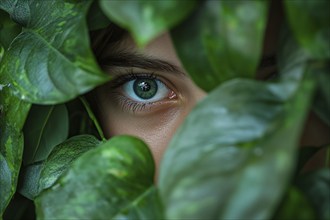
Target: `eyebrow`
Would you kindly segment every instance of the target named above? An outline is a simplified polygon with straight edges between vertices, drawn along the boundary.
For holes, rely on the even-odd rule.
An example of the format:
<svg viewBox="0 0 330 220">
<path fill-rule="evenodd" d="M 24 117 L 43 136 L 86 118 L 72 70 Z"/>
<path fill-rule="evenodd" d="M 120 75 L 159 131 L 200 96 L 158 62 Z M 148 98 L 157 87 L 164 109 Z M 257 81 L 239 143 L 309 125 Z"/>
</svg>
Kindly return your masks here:
<svg viewBox="0 0 330 220">
<path fill-rule="evenodd" d="M 158 71 L 173 73 L 175 73 L 181 75 L 186 75 L 183 70 L 179 67 L 167 61 L 147 56 L 146 55 L 135 52 L 128 52 L 124 51 L 126 52 L 117 52 L 108 56 L 105 57 L 100 60 L 99 59 L 99 64 L 104 67 L 123 67 L 130 68 L 134 67 L 144 69 Z"/>
</svg>

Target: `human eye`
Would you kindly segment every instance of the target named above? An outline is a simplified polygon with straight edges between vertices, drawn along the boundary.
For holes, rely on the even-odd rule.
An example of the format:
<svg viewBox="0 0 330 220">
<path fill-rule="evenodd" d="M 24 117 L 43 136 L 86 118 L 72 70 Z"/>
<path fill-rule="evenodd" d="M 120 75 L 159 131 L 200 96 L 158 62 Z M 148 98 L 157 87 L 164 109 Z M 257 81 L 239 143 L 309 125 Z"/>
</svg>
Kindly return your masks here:
<svg viewBox="0 0 330 220">
<path fill-rule="evenodd" d="M 112 83 L 115 85 L 115 90 L 114 95 L 117 95 L 117 99 L 124 110 L 128 110 L 134 113 L 159 109 L 159 107 L 166 106 L 166 104 L 176 98 L 176 94 L 165 81 L 167 81 L 153 74 L 149 74 L 143 73 L 135 74 L 129 73 L 131 74 L 125 74 L 114 79 Z"/>
</svg>

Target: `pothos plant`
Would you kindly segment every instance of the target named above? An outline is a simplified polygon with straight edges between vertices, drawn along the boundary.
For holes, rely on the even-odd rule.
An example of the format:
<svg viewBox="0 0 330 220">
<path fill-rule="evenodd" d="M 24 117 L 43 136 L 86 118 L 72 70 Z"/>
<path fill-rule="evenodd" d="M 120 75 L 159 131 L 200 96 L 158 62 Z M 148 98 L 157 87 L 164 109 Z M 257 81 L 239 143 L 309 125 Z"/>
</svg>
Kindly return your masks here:
<svg viewBox="0 0 330 220">
<path fill-rule="evenodd" d="M 329 168 L 323 168 L 305 175 L 298 175 L 300 169 L 315 152 L 324 147 L 299 149 L 299 141 L 308 110 L 313 110 L 326 124 L 330 126 L 330 75 L 329 71 L 330 45 L 330 2 L 326 0 L 305 1 L 299 0 L 283 0 L 285 17 L 277 54 L 279 77 L 273 80 L 259 81 L 254 79 L 260 59 L 263 39 L 269 11 L 270 1 L 219 0 L 159 1 L 124 1 L 58 0 L 54 1 L 32 0 L 0 0 L 0 141 L 0 213 L 3 218 L 14 219 L 33 217 L 40 219 L 275 219 L 330 219 L 330 177 Z M 163 159 L 157 184 L 154 183 L 154 163 L 148 147 L 139 139 L 127 136 L 119 136 L 106 140 L 88 103 L 83 96 L 86 92 L 112 79 L 99 68 L 90 47 L 89 31 L 103 28 L 112 22 L 129 31 L 138 45 L 142 47 L 163 32 L 169 30 L 181 61 L 196 84 L 209 93 L 192 111 L 172 139 Z"/>
</svg>

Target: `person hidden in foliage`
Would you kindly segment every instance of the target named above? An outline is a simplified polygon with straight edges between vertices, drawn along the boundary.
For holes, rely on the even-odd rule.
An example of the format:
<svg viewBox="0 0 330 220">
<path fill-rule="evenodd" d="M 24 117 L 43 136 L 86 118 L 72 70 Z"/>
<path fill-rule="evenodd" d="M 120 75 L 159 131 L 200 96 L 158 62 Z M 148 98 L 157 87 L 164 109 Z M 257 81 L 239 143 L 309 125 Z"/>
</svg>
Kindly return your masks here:
<svg viewBox="0 0 330 220">
<path fill-rule="evenodd" d="M 105 72 L 114 77 L 110 82 L 97 88 L 89 95 L 104 132 L 107 138 L 117 135 L 126 134 L 136 136 L 145 141 L 151 149 L 156 165 L 156 173 L 159 167 L 162 156 L 174 133 L 195 105 L 206 96 L 205 92 L 195 85 L 180 61 L 176 52 L 169 32 L 164 33 L 143 48 L 138 48 L 129 33 L 113 24 L 108 27 L 91 33 L 92 46 L 98 62 Z M 271 6 L 264 39 L 263 54 L 257 73 L 257 80 L 267 80 L 276 76 L 276 45 L 284 15 L 280 3 L 276 3 Z M 305 130 L 301 139 L 301 146 L 318 146 L 330 142 L 329 137 L 330 130 L 315 114 L 310 113 Z"/>
</svg>

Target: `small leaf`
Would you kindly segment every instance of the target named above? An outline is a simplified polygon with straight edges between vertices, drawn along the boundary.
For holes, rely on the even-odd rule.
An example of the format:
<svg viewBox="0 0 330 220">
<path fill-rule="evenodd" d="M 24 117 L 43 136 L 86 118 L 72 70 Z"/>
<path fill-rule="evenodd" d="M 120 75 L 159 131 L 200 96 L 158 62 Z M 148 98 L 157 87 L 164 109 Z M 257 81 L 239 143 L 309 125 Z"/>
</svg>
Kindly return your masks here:
<svg viewBox="0 0 330 220">
<path fill-rule="evenodd" d="M 38 194 L 43 190 L 48 188 L 52 186 L 55 182 L 71 165 L 74 161 L 84 153 L 90 150 L 100 144 L 100 141 L 93 136 L 89 135 L 82 135 L 76 136 L 71 138 L 57 146 L 54 149 L 47 160 L 43 164 L 40 179 L 37 183 L 38 189 Z"/>
<path fill-rule="evenodd" d="M 307 1 L 301 0 L 285 0 L 284 4 L 289 23 L 299 44 L 303 46 L 309 53 L 313 58 L 322 59 L 330 59 L 330 45 L 329 41 L 330 35 L 330 2 L 326 0 Z"/>
<path fill-rule="evenodd" d="M 27 198 L 31 200 L 33 200 L 38 193 L 38 182 L 40 178 L 40 174 L 42 169 L 42 162 L 37 162 L 39 163 L 31 164 L 22 168 L 20 172 L 19 183 L 17 191 L 22 195 Z"/>
<path fill-rule="evenodd" d="M 87 16 L 87 20 L 88 28 L 90 31 L 101 29 L 106 27 L 111 23 L 110 21 L 100 8 L 99 3 L 98 1 L 93 1 L 93 2 L 90 8 L 89 9 Z"/>
<path fill-rule="evenodd" d="M 66 103 L 67 110 L 68 108 L 69 120 L 69 126 L 70 124 L 69 131 L 69 137 L 71 137 L 83 134 L 89 134 L 101 139 L 96 128 L 95 127 L 94 123 L 90 118 L 86 109 L 81 102 L 81 101 L 80 97 Z"/>
<path fill-rule="evenodd" d="M 15 23 L 10 19 L 9 14 L 5 13 L 4 11 L 0 10 L 0 44 L 5 48 L 3 49 L 7 49 L 13 40 L 21 31 L 21 27 Z M 0 60 L 1 62 L 1 58 Z"/>
<path fill-rule="evenodd" d="M 299 190 L 295 187 L 291 187 L 288 191 L 273 218 L 274 220 L 281 219 L 286 220 L 292 219 L 307 220 L 311 220 L 316 219 L 315 217 L 315 213 L 309 202 L 301 192 L 300 190 Z"/>
<path fill-rule="evenodd" d="M 324 168 L 314 172 L 312 172 L 302 177 L 297 181 L 297 185 L 300 190 L 305 193 L 306 196 L 311 203 L 313 207 L 316 212 L 318 219 L 322 219 L 326 220 L 330 219 L 330 196 L 329 198 L 330 192 L 330 168 Z"/>
<path fill-rule="evenodd" d="M 313 109 L 318 116 L 329 126 L 330 126 L 330 91 L 329 87 L 330 83 L 330 62 L 328 61 L 329 62 L 320 63 L 311 70 L 316 79 L 318 84 L 318 88 L 316 92 L 314 101 L 313 105 Z"/>
<path fill-rule="evenodd" d="M 330 69 L 330 65 L 329 61 L 325 60 L 316 60 L 312 58 L 310 54 L 299 45 L 292 35 L 292 31 L 289 30 L 287 26 L 284 26 L 280 36 L 280 43 L 278 61 L 278 67 L 282 73 L 286 72 L 291 68 L 297 65 L 304 63 L 309 63 L 309 71 L 311 75 L 317 83 L 317 88 L 316 93 L 314 98 L 313 109 L 318 116 L 327 124 L 330 125 L 330 117 L 328 113 L 330 110 L 330 89 L 329 91 L 330 78 L 329 73 Z"/>
<path fill-rule="evenodd" d="M 308 107 L 314 84 L 309 80 L 303 80 L 304 69 L 298 66 L 285 74 L 291 77 L 277 83 L 270 83 L 239 79 L 227 82 L 212 92 L 193 109 L 172 140 L 163 158 L 160 171 L 159 184 L 166 212 L 166 218 L 173 219 L 193 218 L 198 219 L 269 219 L 282 196 L 294 169 L 297 144 Z"/>
<path fill-rule="evenodd" d="M 4 56 L 4 51 L 5 53 L 4 45 L 3 47 L 0 41 L 0 64 L 3 56 Z M 0 88 L 2 88 L 2 86 L 4 85 L 0 84 Z"/>
<path fill-rule="evenodd" d="M 177 52 L 186 69 L 197 85 L 206 91 L 210 91 L 223 82 L 229 79 L 237 77 L 254 77 L 258 65 L 262 50 L 263 38 L 267 17 L 268 1 L 246 1 L 242 0 L 236 1 L 219 1 L 207 0 L 202 2 L 197 11 L 171 32 Z"/>
<path fill-rule="evenodd" d="M 100 143 L 95 137 L 88 135 L 82 135 L 80 136 L 73 137 L 62 143 L 54 148 L 52 152 L 47 159 L 47 160 L 29 165 L 24 167 L 23 168 L 20 175 L 20 182 L 18 190 L 22 195 L 32 200 L 43 190 L 52 186 L 54 182 L 58 179 L 61 174 L 66 171 L 73 161 L 77 159 L 81 154 L 89 150 L 94 147 Z"/>
<path fill-rule="evenodd" d="M 161 34 L 173 27 L 186 17 L 194 8 L 196 4 L 196 0 L 182 1 L 147 1 L 143 0 L 127 1 L 110 1 L 100 0 L 100 5 L 105 14 L 115 23 L 123 28 L 127 29 L 132 35 L 138 45 L 143 46 Z"/>
<path fill-rule="evenodd" d="M 81 0 L 72 2 L 63 0 L 50 1 L 28 0 L 17 0 L 13 10 L 8 10 L 12 19 L 24 27 L 22 33 L 16 37 L 2 59 L 2 64 L 0 69 L 0 73 L 8 75 L 8 80 L 3 82 L 12 84 L 12 92 L 24 100 L 38 104 L 51 104 L 62 103 L 90 90 L 98 85 L 107 81 L 110 78 L 102 72 L 97 64 L 90 48 L 86 22 L 86 14 L 91 1 Z"/>
<path fill-rule="evenodd" d="M 68 113 L 65 105 L 61 104 L 56 106 L 41 106 L 33 105 L 30 112 L 23 129 L 25 136 L 25 142 L 23 163 L 26 165 L 29 164 L 45 160 L 55 146 L 67 139 L 68 135 L 69 125 Z"/>
<path fill-rule="evenodd" d="M 13 195 L 16 190 L 17 180 L 22 160 L 23 148 L 23 139 L 22 128 L 30 108 L 30 104 L 22 101 L 17 98 L 10 95 L 8 85 L 4 85 L 0 84 L 0 193 L 1 197 L 0 202 L 0 215 L 1 217 L 5 209 Z M 1 84 L 6 78 L 5 75 L 0 74 L 0 80 Z"/>
<path fill-rule="evenodd" d="M 309 54 L 300 46 L 298 44 L 296 40 L 293 36 L 292 32 L 287 25 L 283 25 L 279 36 L 279 43 L 277 60 L 278 64 L 279 73 L 284 73 L 289 72 L 290 69 L 296 67 L 294 66 L 299 65 L 311 60 L 311 58 Z"/>
<path fill-rule="evenodd" d="M 38 218 L 43 218 L 67 219 L 72 218 L 77 219 L 112 219 L 123 212 L 127 214 L 127 208 L 135 203 L 139 204 L 139 200 L 146 196 L 153 184 L 154 166 L 152 156 L 147 146 L 141 141 L 135 138 L 126 136 L 119 136 L 111 139 L 100 146 L 86 153 L 76 160 L 68 171 L 50 188 L 46 190 L 37 197 L 35 201 Z M 155 219 L 154 216 L 148 216 L 148 219 Z"/>
</svg>

